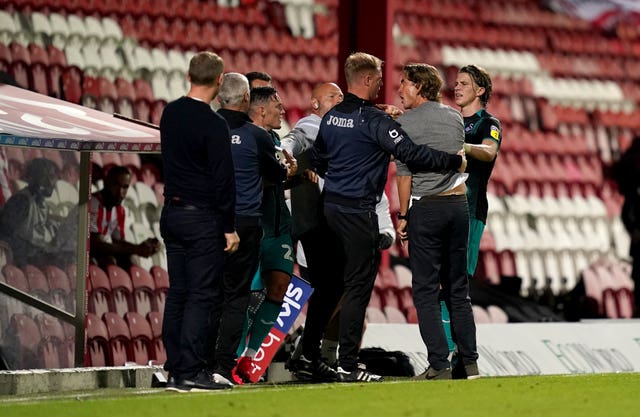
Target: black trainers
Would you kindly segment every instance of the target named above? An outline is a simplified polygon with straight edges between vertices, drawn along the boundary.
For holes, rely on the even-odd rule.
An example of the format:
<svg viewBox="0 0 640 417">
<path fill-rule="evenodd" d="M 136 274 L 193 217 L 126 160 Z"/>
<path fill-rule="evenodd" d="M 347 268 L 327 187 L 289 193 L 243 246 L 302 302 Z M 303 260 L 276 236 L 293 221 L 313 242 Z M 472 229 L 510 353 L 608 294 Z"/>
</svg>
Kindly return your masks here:
<svg viewBox="0 0 640 417">
<path fill-rule="evenodd" d="M 422 373 L 411 378 L 414 380 L 443 380 L 452 379 L 452 372 L 450 367 L 444 368 L 440 370 L 435 369 L 430 366 Z"/>
<path fill-rule="evenodd" d="M 228 389 L 233 387 L 233 383 L 219 374 L 215 374 L 207 370 L 202 370 L 193 378 L 187 379 L 177 382 L 176 391 L 183 392 L 194 392 L 215 390 Z"/>
<path fill-rule="evenodd" d="M 466 379 L 473 380 L 471 379 L 476 379 L 480 378 L 479 370 L 478 369 L 477 362 L 472 362 L 474 363 L 464 365 L 464 369 L 466 374 Z"/>
<path fill-rule="evenodd" d="M 288 370 L 292 372 L 298 380 L 318 382 L 335 382 L 338 378 L 336 371 L 330 367 L 320 359 L 312 360 L 308 360 L 302 354 L 300 357 L 294 360 L 289 360 L 285 366 Z"/>
<path fill-rule="evenodd" d="M 381 376 L 370 372 L 362 368 L 358 368 L 350 372 L 345 370 L 341 367 L 338 367 L 337 375 L 338 377 L 338 382 L 381 382 L 385 379 Z"/>
<path fill-rule="evenodd" d="M 455 354 L 452 360 L 452 379 L 476 379 L 480 378 L 477 362 L 474 362 L 470 364 L 464 364 L 460 358 L 457 358 Z"/>
<path fill-rule="evenodd" d="M 165 390 L 170 391 L 178 391 L 178 384 L 177 379 L 174 375 L 170 373 L 168 376 L 165 388 Z"/>
</svg>

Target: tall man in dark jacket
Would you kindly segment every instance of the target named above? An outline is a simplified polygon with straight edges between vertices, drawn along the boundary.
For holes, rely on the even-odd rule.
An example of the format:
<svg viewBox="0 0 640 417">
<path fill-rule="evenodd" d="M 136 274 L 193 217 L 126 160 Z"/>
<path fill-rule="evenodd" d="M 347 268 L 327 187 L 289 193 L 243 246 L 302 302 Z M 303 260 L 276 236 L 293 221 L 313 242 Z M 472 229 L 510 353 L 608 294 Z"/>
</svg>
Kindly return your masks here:
<svg viewBox="0 0 640 417">
<path fill-rule="evenodd" d="M 165 368 L 169 373 L 167 388 L 182 391 L 219 389 L 230 387 L 229 381 L 208 369 L 205 348 L 209 327 L 209 318 L 214 305 L 223 301 L 222 278 L 225 254 L 237 251 L 239 240 L 235 227 L 235 183 L 229 129 L 225 120 L 211 109 L 210 103 L 218 93 L 224 66 L 223 59 L 211 52 L 199 52 L 191 59 L 187 76 L 191 86 L 187 95 L 168 104 L 162 115 L 160 126 L 165 185 L 165 200 L 160 225 L 167 252 L 170 286 L 165 306 L 163 328 L 163 338 L 167 353 Z"/>
<path fill-rule="evenodd" d="M 381 381 L 381 377 L 358 367 L 357 362 L 358 347 L 361 341 L 366 308 L 370 298 L 376 275 L 376 250 L 378 243 L 378 223 L 375 207 L 384 190 L 391 154 L 405 163 L 412 170 L 430 170 L 437 171 L 456 170 L 463 172 L 466 167 L 466 161 L 463 156 L 449 154 L 414 144 L 398 124 L 383 111 L 375 107 L 371 101 L 377 97 L 382 83 L 382 60 L 366 53 L 357 52 L 349 56 L 345 63 L 345 72 L 348 88 L 344 100 L 324 115 L 314 147 L 314 164 L 325 179 L 325 213 L 329 227 L 337 234 L 345 255 L 343 306 L 340 313 L 340 328 L 338 380 L 344 382 L 362 382 Z"/>
</svg>

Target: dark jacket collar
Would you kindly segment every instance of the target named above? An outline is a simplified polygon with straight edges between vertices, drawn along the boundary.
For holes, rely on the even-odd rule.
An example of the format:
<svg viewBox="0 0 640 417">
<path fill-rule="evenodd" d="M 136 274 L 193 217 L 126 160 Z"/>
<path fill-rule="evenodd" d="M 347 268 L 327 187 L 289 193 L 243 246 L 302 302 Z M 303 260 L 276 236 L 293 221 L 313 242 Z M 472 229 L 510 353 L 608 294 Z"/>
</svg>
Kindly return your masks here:
<svg viewBox="0 0 640 417">
<path fill-rule="evenodd" d="M 228 124 L 230 129 L 238 128 L 242 126 L 247 123 L 252 123 L 252 121 L 248 115 L 248 114 L 243 112 L 229 109 L 220 109 L 216 112 L 226 120 Z"/>
</svg>

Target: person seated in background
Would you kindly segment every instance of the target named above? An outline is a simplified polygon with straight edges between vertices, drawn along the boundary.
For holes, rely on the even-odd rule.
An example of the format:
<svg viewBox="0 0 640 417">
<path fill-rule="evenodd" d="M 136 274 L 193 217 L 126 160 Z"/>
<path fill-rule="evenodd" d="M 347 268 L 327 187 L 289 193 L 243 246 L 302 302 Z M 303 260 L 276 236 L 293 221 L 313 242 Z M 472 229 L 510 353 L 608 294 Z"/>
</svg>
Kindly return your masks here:
<svg viewBox="0 0 640 417">
<path fill-rule="evenodd" d="M 53 254 L 53 243 L 59 227 L 59 222 L 50 215 L 46 199 L 52 195 L 55 187 L 56 179 L 56 168 L 53 162 L 44 158 L 38 158 L 30 161 L 27 166 L 25 179 L 29 185 L 17 192 L 7 200 L 0 216 L 0 239 L 6 241 L 12 249 L 15 266 L 22 266 L 28 264 L 41 265 L 51 262 Z"/>
<path fill-rule="evenodd" d="M 157 238 L 149 238 L 138 244 L 132 243 L 126 240 L 125 227 L 125 207 L 121 204 L 125 198 L 131 182 L 131 173 L 126 167 L 114 166 L 108 172 L 104 180 L 104 188 L 93 194 L 90 203 L 90 255 L 93 262 L 104 268 L 109 265 L 115 264 L 127 270 L 131 265 L 131 255 L 136 255 L 149 258 L 161 248 Z"/>
</svg>

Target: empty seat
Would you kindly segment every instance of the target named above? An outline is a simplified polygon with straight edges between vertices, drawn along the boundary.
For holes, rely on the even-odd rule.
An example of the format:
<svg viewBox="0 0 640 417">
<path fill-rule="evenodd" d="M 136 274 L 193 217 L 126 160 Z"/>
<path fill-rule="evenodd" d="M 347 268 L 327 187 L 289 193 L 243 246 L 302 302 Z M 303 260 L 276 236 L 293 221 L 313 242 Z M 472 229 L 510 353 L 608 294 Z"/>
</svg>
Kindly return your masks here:
<svg viewBox="0 0 640 417">
<path fill-rule="evenodd" d="M 11 318 L 8 329 L 5 332 L 5 343 L 7 350 L 12 352 L 15 359 L 11 369 L 26 369 L 39 368 L 43 366 L 43 360 L 38 354 L 38 348 L 41 341 L 41 334 L 34 320 L 30 317 L 24 314 L 14 314 Z"/>
<path fill-rule="evenodd" d="M 149 272 L 139 266 L 132 265 L 130 269 L 130 274 L 133 286 L 133 298 L 135 311 L 144 316 L 152 311 L 158 311 L 155 293 L 155 284 L 153 279 Z"/>
<path fill-rule="evenodd" d="M 55 368 L 68 367 L 73 364 L 69 362 L 70 352 L 72 358 L 73 344 L 67 343 L 62 324 L 59 320 L 51 316 L 45 314 L 41 314 L 36 317 L 36 322 L 40 331 L 42 338 L 39 349 L 43 353 L 45 367 L 50 368 Z"/>
<path fill-rule="evenodd" d="M 169 288 L 169 276 L 167 270 L 160 266 L 153 266 L 150 270 L 155 282 L 156 299 L 158 311 L 163 312 L 167 293 Z"/>
<path fill-rule="evenodd" d="M 100 317 L 105 313 L 109 311 L 115 311 L 111 289 L 111 285 L 107 275 L 98 265 L 89 265 L 89 276 L 90 288 L 88 298 L 88 308 L 89 312 L 93 313 Z"/>
<path fill-rule="evenodd" d="M 7 263 L 2 269 L 3 282 L 25 293 L 29 293 L 29 286 L 22 270 L 15 266 Z M 6 315 L 7 321 L 12 315 L 25 313 L 25 304 L 11 297 L 6 299 Z"/>
<path fill-rule="evenodd" d="M 376 289 L 375 288 L 372 292 L 369 302 L 368 306 L 373 307 L 380 309 L 381 309 L 383 304 L 381 299 L 380 290 Z"/>
<path fill-rule="evenodd" d="M 49 293 L 52 304 L 68 311 L 75 311 L 75 300 L 72 296 L 69 279 L 66 273 L 58 267 L 54 265 L 45 265 L 42 269 L 47 279 L 49 287 Z"/>
<path fill-rule="evenodd" d="M 151 312 L 147 315 L 147 319 L 150 325 L 152 334 L 152 340 L 154 355 L 154 364 L 163 364 L 166 360 L 166 353 L 162 338 L 162 328 L 163 312 Z"/>
<path fill-rule="evenodd" d="M 109 365 L 114 366 L 120 366 L 125 365 L 127 361 L 132 360 L 131 345 L 131 338 L 128 325 L 122 317 L 116 313 L 108 312 L 103 317 L 107 330 L 109 336 L 108 343 L 109 350 L 108 351 Z"/>
<path fill-rule="evenodd" d="M 396 293 L 396 288 L 389 287 L 380 289 L 380 294 L 383 307 L 392 307 L 399 308 L 400 305 Z"/>
<path fill-rule="evenodd" d="M 24 267 L 24 271 L 29 287 L 29 292 L 34 296 L 44 301 L 48 302 L 51 300 L 49 295 L 50 289 L 48 284 L 47 279 L 43 272 L 37 267 L 33 265 L 27 265 Z"/>
<path fill-rule="evenodd" d="M 130 276 L 125 270 L 115 265 L 109 265 L 107 268 L 107 274 L 109 278 L 115 311 L 122 317 L 129 311 L 135 311 L 133 307 L 133 299 L 132 301 L 133 288 Z"/>
<path fill-rule="evenodd" d="M 125 316 L 125 320 L 129 328 L 131 345 L 130 350 L 132 355 L 131 359 L 136 363 L 142 365 L 147 365 L 151 359 L 155 359 L 155 355 L 152 344 L 152 331 L 149 323 L 145 318 L 145 317 L 136 312 L 128 312 Z"/>
<path fill-rule="evenodd" d="M 80 103 L 82 95 L 82 88 L 81 84 L 82 80 L 82 71 L 77 67 L 69 66 L 63 70 L 60 76 L 60 80 L 62 87 L 62 96 L 59 98 L 75 103 Z"/>
<path fill-rule="evenodd" d="M 93 313 L 87 313 L 86 323 L 87 351 L 87 365 L 97 367 L 110 365 L 108 351 L 109 353 L 109 334 L 104 322 Z"/>
</svg>

